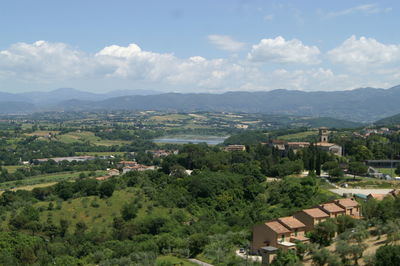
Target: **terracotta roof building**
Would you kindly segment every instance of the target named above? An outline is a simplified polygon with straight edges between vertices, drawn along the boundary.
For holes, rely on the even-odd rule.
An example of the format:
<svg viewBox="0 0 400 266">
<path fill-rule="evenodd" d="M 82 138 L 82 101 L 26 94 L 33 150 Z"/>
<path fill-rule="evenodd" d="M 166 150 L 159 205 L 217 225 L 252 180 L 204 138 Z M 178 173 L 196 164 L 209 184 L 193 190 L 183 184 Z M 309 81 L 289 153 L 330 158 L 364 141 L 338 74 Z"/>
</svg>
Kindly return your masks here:
<svg viewBox="0 0 400 266">
<path fill-rule="evenodd" d="M 334 201 L 337 205 L 345 209 L 346 211 L 346 213 L 344 214 L 349 215 L 355 217 L 360 217 L 360 207 L 357 201 L 353 198 L 342 198 L 344 199 L 339 199 Z"/>
<path fill-rule="evenodd" d="M 321 222 L 325 221 L 328 217 L 329 219 L 329 214 L 328 214 L 319 208 L 313 208 L 309 209 L 306 209 L 301 211 L 294 214 L 294 217 L 306 225 L 306 227 L 305 231 L 307 232 L 313 230 L 315 226 Z"/>
<path fill-rule="evenodd" d="M 346 212 L 347 211 L 343 208 L 339 206 L 335 203 L 326 203 L 321 205 L 320 204 L 319 208 L 328 214 L 330 218 L 336 218 L 337 216 L 344 215 Z"/>
</svg>

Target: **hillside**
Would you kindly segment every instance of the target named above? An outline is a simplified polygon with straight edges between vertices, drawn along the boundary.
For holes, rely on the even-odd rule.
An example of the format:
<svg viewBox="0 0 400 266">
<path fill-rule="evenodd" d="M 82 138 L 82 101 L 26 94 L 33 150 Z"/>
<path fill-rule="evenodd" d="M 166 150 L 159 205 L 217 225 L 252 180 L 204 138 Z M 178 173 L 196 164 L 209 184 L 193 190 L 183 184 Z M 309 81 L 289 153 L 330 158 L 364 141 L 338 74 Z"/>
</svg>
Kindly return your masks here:
<svg viewBox="0 0 400 266">
<path fill-rule="evenodd" d="M 37 106 L 37 110 L 46 111 L 64 111 L 123 110 L 139 111 L 150 110 L 180 112 L 194 112 L 198 111 L 215 112 L 230 112 L 255 113 L 320 117 L 330 117 L 338 119 L 360 122 L 371 122 L 400 113 L 400 85 L 389 89 L 364 88 L 347 91 L 311 92 L 288 90 L 282 90 L 251 92 L 228 92 L 221 94 L 199 93 L 169 93 L 159 94 L 155 91 L 132 90 L 128 91 L 115 91 L 107 93 L 99 94 L 71 89 L 60 89 L 50 92 L 33 92 L 20 94 L 0 93 L 0 102 L 28 102 Z M 15 112 L 15 108 L 9 107 L 3 107 L 2 112 Z M 17 111 L 31 111 L 33 107 L 28 108 L 24 106 Z"/>
<path fill-rule="evenodd" d="M 329 117 L 360 122 L 371 122 L 378 119 L 395 114 L 400 112 L 400 107 L 398 103 L 400 100 L 400 85 L 387 90 L 367 88 L 348 91 L 324 92 L 310 92 L 281 90 L 277 90 L 266 92 L 228 92 L 223 94 L 191 93 L 186 94 L 170 93 L 156 95 L 138 96 L 129 96 L 112 98 L 101 101 L 87 102 L 74 101 L 73 109 L 100 110 L 150 110 L 169 111 L 192 112 L 196 111 L 227 112 L 262 113 L 275 114 L 300 115 L 308 116 Z M 64 102 L 59 104 L 59 108 L 66 110 L 70 110 L 70 102 Z"/>
<path fill-rule="evenodd" d="M 374 123 L 374 124 L 379 126 L 390 125 L 400 124 L 400 114 L 395 114 L 397 115 L 390 116 L 379 120 Z"/>
</svg>

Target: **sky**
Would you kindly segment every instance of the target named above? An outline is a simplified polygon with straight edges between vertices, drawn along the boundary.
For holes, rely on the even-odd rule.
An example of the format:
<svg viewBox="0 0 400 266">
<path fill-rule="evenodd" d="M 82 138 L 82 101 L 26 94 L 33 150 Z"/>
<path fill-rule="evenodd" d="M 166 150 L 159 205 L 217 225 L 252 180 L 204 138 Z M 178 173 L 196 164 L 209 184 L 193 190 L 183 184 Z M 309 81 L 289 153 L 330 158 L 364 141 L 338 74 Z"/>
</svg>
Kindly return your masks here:
<svg viewBox="0 0 400 266">
<path fill-rule="evenodd" d="M 400 84 L 400 18 L 400 0 L 365 1 L 353 0 L 150 0 L 143 1 L 127 0 L 63 0 L 6 0 L 0 2 L 0 91 L 14 93 L 30 91 L 47 91 L 59 88 L 72 88 L 94 92 L 106 92 L 116 90 L 148 89 L 166 92 L 206 92 L 219 93 L 227 91 L 256 91 L 282 89 L 313 91 L 347 90 L 362 87 L 388 88 Z"/>
</svg>

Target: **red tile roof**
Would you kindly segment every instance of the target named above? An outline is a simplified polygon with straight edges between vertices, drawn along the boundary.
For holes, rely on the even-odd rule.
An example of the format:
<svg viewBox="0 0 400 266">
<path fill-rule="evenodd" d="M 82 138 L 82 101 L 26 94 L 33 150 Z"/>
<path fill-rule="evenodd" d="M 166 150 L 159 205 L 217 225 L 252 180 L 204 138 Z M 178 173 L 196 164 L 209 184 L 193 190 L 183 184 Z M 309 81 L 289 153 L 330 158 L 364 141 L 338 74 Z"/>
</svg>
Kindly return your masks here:
<svg viewBox="0 0 400 266">
<path fill-rule="evenodd" d="M 313 218 L 326 218 L 330 216 L 325 212 L 318 208 L 313 208 L 311 209 L 306 209 L 302 211 L 304 212 Z"/>
<path fill-rule="evenodd" d="M 342 198 L 344 199 L 339 199 L 334 202 L 338 203 L 341 206 L 347 208 L 351 208 L 359 206 L 358 202 L 355 200 L 351 198 Z"/>
<path fill-rule="evenodd" d="M 286 217 L 278 218 L 278 221 L 287 227 L 291 229 L 295 229 L 305 227 L 305 224 L 304 224 L 295 218 L 291 216 L 290 217 Z"/>
<path fill-rule="evenodd" d="M 322 208 L 328 212 L 328 213 L 332 213 L 345 212 L 345 209 L 342 208 L 335 203 L 325 203 L 327 204 L 322 204 L 321 207 Z"/>
<path fill-rule="evenodd" d="M 270 229 L 278 234 L 290 233 L 291 231 L 284 226 L 280 223 L 277 221 L 273 221 L 265 223 L 266 226 L 270 228 Z"/>
</svg>

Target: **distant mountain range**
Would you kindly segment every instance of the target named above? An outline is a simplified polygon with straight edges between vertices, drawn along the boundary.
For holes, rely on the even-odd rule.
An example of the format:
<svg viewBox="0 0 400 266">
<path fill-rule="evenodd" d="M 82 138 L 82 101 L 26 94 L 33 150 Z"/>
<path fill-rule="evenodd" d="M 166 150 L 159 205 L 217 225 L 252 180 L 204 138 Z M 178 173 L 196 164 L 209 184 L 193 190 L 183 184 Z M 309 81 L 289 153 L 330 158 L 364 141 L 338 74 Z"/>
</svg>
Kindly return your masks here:
<svg viewBox="0 0 400 266">
<path fill-rule="evenodd" d="M 65 111 L 73 110 L 77 111 L 104 110 L 150 110 L 187 112 L 202 111 L 229 112 L 259 113 L 297 115 L 319 117 L 329 117 L 359 122 L 371 122 L 400 113 L 400 85 L 389 89 L 373 88 L 362 88 L 348 91 L 316 92 L 308 92 L 292 90 L 277 90 L 262 92 L 229 92 L 221 94 L 199 93 L 162 93 L 155 91 L 138 90 L 126 91 L 116 91 L 103 94 L 99 94 L 70 89 L 60 89 L 49 92 L 33 92 L 18 94 L 0 93 L 0 113 L 15 112 L 26 112 L 52 110 Z M 26 108 L 19 109 L 21 102 L 29 103 Z"/>
</svg>

